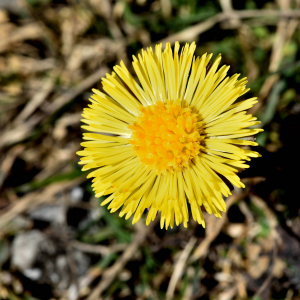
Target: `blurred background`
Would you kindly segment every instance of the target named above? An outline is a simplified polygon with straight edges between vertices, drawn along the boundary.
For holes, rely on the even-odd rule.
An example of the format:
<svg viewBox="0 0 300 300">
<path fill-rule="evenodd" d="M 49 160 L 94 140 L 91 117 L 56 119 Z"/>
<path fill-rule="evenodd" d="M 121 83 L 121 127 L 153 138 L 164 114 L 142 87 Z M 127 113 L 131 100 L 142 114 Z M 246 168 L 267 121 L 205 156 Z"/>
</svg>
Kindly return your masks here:
<svg viewBox="0 0 300 300">
<path fill-rule="evenodd" d="M 0 0 L 0 299 L 23 300 L 46 299 L 154 299 L 288 299 L 300 299 L 300 243 L 299 188 L 300 68 L 300 0 L 114 0 Z M 131 57 L 142 48 L 161 42 L 169 41 L 173 44 L 177 39 L 181 43 L 197 41 L 196 56 L 206 52 L 223 55 L 222 64 L 231 65 L 230 74 L 240 73 L 248 77 L 251 90 L 245 97 L 259 96 L 259 103 L 249 111 L 260 119 L 265 130 L 256 137 L 260 146 L 256 148 L 263 156 L 250 162 L 251 168 L 239 173 L 247 187 L 243 190 L 235 189 L 227 202 L 229 208 L 221 220 L 206 214 L 206 230 L 191 220 L 187 229 L 179 226 L 167 231 L 161 230 L 156 222 L 146 228 L 143 220 L 134 225 L 99 206 L 101 200 L 95 198 L 91 189 L 91 183 L 80 170 L 75 152 L 81 149 L 82 131 L 80 127 L 81 111 L 87 106 L 92 87 L 101 88 L 101 78 L 122 60 L 132 72 Z"/>
</svg>

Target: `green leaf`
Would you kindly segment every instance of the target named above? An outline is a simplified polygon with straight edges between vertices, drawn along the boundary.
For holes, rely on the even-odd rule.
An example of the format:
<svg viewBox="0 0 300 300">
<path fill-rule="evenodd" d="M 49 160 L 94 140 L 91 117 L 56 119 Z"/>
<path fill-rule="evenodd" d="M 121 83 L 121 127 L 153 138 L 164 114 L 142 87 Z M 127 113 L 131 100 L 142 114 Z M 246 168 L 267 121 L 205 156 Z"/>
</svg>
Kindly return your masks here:
<svg viewBox="0 0 300 300">
<path fill-rule="evenodd" d="M 264 126 L 270 122 L 273 118 L 276 112 L 277 106 L 279 102 L 281 92 L 282 92 L 286 84 L 285 85 L 285 81 L 281 80 L 277 82 L 277 83 L 273 88 L 268 98 L 264 112 L 261 114 L 260 119 L 262 126 Z"/>
<path fill-rule="evenodd" d="M 82 177 L 87 173 L 82 172 L 76 165 L 75 169 L 71 172 L 63 174 L 54 175 L 47 178 L 43 180 L 38 181 L 32 181 L 28 183 L 22 185 L 15 188 L 15 192 L 18 193 L 26 193 L 37 189 L 43 187 L 47 186 L 53 183 L 62 181 L 71 180 L 82 176 Z"/>
</svg>

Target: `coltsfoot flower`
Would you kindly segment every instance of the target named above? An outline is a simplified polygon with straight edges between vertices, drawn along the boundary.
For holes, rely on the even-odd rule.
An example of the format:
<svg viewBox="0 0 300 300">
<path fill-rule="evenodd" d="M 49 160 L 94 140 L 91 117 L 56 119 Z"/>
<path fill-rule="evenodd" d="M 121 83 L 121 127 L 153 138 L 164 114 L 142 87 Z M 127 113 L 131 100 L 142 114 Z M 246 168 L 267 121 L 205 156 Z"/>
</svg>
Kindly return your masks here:
<svg viewBox="0 0 300 300">
<path fill-rule="evenodd" d="M 239 147 L 258 144 L 246 138 L 263 130 L 247 128 L 260 123 L 246 111 L 257 102 L 256 97 L 241 101 L 236 100 L 248 91 L 246 77 L 238 80 L 239 74 L 227 77 L 228 65 L 218 69 L 221 59 L 220 54 L 209 67 L 212 54 L 195 57 L 194 52 L 196 47 L 195 43 L 185 45 L 179 54 L 180 45 L 177 41 L 173 52 L 169 43 L 162 52 L 162 44 L 156 45 L 154 51 L 150 48 L 133 58 L 133 67 L 139 82 L 135 80 L 121 60 L 120 66 L 114 66 L 114 72 L 102 79 L 104 93 L 94 89 L 89 108 L 84 109 L 83 122 L 87 124 L 83 128 L 93 133 L 83 133 L 85 141 L 81 145 L 86 148 L 78 153 L 82 158 L 79 164 L 84 164 L 82 171 L 96 169 L 87 175 L 94 178 L 92 186 L 97 197 L 109 195 L 100 205 L 109 204 L 108 208 L 113 212 L 121 208 L 120 217 L 126 215 L 126 219 L 133 215 L 133 223 L 138 221 L 148 208 L 147 225 L 161 212 L 160 222 L 162 228 L 182 223 L 186 228 L 189 217 L 189 205 L 193 219 L 205 227 L 202 211 L 202 206 L 209 214 L 213 213 L 217 217 L 222 217 L 221 212 L 226 210 L 226 204 L 223 198 L 231 194 L 230 190 L 221 178 L 225 178 L 237 187 L 245 187 L 236 173 L 241 169 L 250 167 L 244 163 L 252 157 L 260 157 L 259 153 Z"/>
</svg>

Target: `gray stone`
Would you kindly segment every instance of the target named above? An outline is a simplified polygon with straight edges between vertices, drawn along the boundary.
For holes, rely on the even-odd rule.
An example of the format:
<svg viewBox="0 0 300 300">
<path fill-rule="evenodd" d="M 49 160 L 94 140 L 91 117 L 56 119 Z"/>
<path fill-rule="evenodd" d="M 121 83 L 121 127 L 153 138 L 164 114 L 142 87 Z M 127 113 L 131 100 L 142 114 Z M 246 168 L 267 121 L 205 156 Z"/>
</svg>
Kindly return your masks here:
<svg viewBox="0 0 300 300">
<path fill-rule="evenodd" d="M 29 215 L 31 219 L 43 221 L 51 223 L 60 224 L 63 222 L 63 214 L 62 207 L 59 205 L 48 205 L 46 206 L 42 206 L 38 207 L 30 212 Z"/>
<path fill-rule="evenodd" d="M 55 252 L 55 248 L 52 242 L 41 232 L 37 230 L 33 230 L 28 232 L 22 233 L 16 236 L 12 244 L 12 265 L 21 271 L 24 271 L 32 268 L 41 250 L 47 253 L 52 254 Z"/>
</svg>

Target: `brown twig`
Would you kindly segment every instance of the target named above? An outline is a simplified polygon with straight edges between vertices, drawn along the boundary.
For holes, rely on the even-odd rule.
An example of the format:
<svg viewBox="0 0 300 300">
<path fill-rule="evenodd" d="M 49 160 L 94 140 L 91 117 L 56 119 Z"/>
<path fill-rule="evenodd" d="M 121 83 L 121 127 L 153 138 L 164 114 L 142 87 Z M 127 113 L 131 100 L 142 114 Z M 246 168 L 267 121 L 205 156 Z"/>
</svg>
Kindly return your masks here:
<svg viewBox="0 0 300 300">
<path fill-rule="evenodd" d="M 168 42 L 173 44 L 177 41 L 186 41 L 194 39 L 200 34 L 208 30 L 214 26 L 218 23 L 229 19 L 236 18 L 242 19 L 253 18 L 273 18 L 271 17 L 280 18 L 300 18 L 300 10 L 270 10 L 264 9 L 266 10 L 245 10 L 241 11 L 237 10 L 232 10 L 230 13 L 226 12 L 219 13 L 214 16 L 209 18 L 204 21 L 197 24 L 165 38 L 158 42 L 164 44 Z"/>
</svg>

